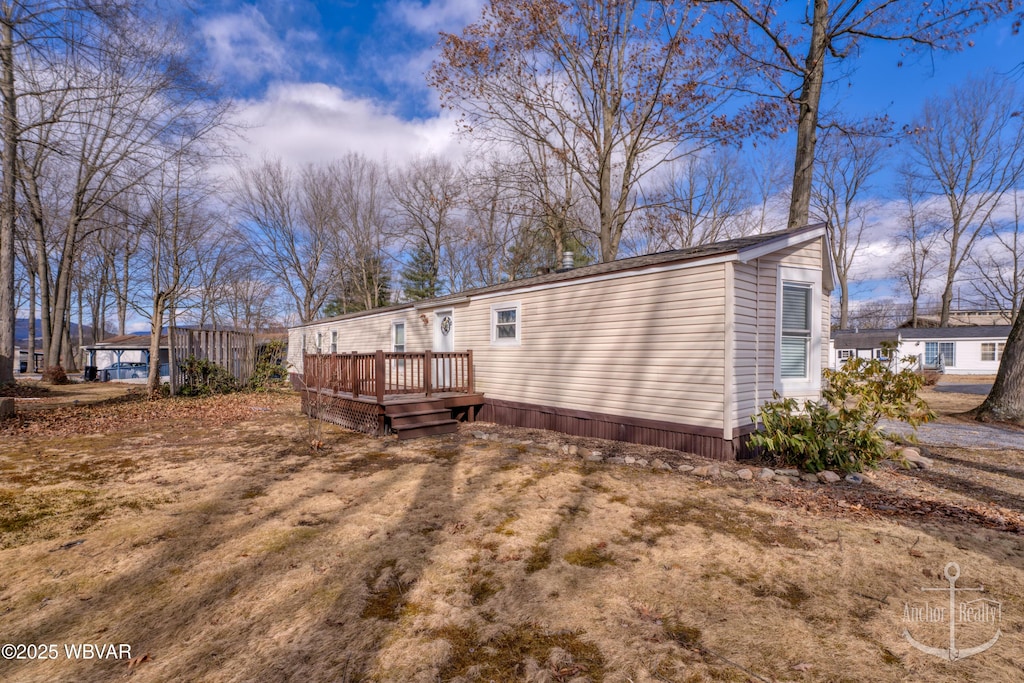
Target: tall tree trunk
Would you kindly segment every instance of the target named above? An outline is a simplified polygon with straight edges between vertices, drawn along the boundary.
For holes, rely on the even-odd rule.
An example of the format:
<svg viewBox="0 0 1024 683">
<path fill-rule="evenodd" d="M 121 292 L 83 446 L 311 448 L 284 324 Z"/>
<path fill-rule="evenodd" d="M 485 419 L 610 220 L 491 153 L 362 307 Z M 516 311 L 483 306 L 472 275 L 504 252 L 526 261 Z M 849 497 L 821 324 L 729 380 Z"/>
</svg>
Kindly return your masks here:
<svg viewBox="0 0 1024 683">
<path fill-rule="evenodd" d="M 34 373 L 36 369 L 35 362 L 37 325 L 36 324 L 36 279 L 34 270 L 29 270 L 29 298 L 28 345 L 28 359 L 26 369 L 29 372 Z"/>
<path fill-rule="evenodd" d="M 49 346 L 44 359 L 47 365 L 59 363 L 67 357 L 63 353 L 65 341 L 70 339 L 68 332 L 71 304 L 71 281 L 76 249 L 78 222 L 77 218 L 72 218 L 69 222 L 64 239 L 64 248 L 57 271 L 56 278 L 52 320 L 54 324 L 50 334 Z"/>
<path fill-rule="evenodd" d="M 150 396 L 158 396 L 160 388 L 159 359 L 160 339 L 163 323 L 163 317 L 167 305 L 166 296 L 161 292 L 157 292 L 154 296 L 151 323 L 151 336 L 149 350 L 149 368 L 147 382 L 147 391 Z"/>
<path fill-rule="evenodd" d="M 1024 315 L 1017 314 L 1004 348 L 996 379 L 988 396 L 976 412 L 976 418 L 980 421 L 1006 421 L 1024 425 Z"/>
<path fill-rule="evenodd" d="M 13 29 L 9 13 L 14 10 L 8 6 L 6 15 L 0 21 L 0 96 L 3 108 L 2 136 L 3 140 L 2 180 L 0 204 L 0 385 L 12 383 L 14 379 L 15 308 L 14 303 L 14 236 L 16 201 L 16 169 L 17 117 L 14 68 Z"/>
<path fill-rule="evenodd" d="M 829 17 L 827 0 L 815 0 L 812 33 L 805 64 L 803 81 L 799 102 L 799 115 L 797 129 L 797 145 L 794 165 L 793 184 L 788 224 L 789 229 L 801 227 L 809 222 L 809 209 L 814 172 L 815 151 L 819 109 L 823 82 L 826 47 L 826 23 Z"/>
<path fill-rule="evenodd" d="M 837 277 L 840 290 L 840 316 L 839 325 L 840 329 L 844 330 L 848 329 L 849 321 L 849 287 L 846 272 L 837 274 Z"/>
</svg>

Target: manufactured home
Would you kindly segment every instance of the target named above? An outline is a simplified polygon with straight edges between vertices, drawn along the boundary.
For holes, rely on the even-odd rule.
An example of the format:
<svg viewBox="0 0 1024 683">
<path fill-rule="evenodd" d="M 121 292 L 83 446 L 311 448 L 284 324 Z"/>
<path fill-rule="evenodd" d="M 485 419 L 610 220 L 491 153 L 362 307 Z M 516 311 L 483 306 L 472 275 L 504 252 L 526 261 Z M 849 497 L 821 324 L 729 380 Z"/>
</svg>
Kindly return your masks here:
<svg viewBox="0 0 1024 683">
<path fill-rule="evenodd" d="M 303 391 L 304 407 L 351 428 L 411 435 L 430 433 L 414 426 L 452 416 L 667 447 L 722 459 L 741 457 L 755 411 L 776 392 L 799 399 L 819 398 L 821 370 L 828 362 L 829 304 L 833 275 L 824 226 L 816 225 L 550 273 L 446 296 L 311 322 L 289 330 L 289 361 L 293 384 Z"/>
<path fill-rule="evenodd" d="M 830 367 L 837 368 L 850 357 L 889 358 L 889 353 L 883 350 L 883 343 L 897 345 L 894 361 L 901 364 L 909 359 L 912 368 L 939 370 L 950 375 L 993 375 L 997 373 L 1005 344 L 1011 329 L 1011 325 L 978 325 L 940 328 L 906 328 L 879 330 L 836 331 L 830 341 Z"/>
</svg>

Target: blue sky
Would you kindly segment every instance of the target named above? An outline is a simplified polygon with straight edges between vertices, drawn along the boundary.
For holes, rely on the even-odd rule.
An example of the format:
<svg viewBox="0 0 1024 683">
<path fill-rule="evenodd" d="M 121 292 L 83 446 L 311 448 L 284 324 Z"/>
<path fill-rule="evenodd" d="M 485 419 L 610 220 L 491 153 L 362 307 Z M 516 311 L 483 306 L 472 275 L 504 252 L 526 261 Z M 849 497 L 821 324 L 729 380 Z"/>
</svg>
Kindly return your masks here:
<svg viewBox="0 0 1024 683">
<path fill-rule="evenodd" d="M 303 160 L 320 155 L 328 157 L 349 146 L 357 151 L 394 155 L 449 149 L 450 116 L 441 116 L 433 93 L 427 88 L 424 75 L 434 57 L 438 31 L 457 31 L 478 16 L 483 0 L 408 0 L 320 2 L 267 0 L 259 2 L 214 1 L 201 6 L 196 19 L 197 37 L 230 96 L 238 101 L 251 132 L 248 153 L 268 153 Z M 898 44 L 866 43 L 852 78 L 833 83 L 832 103 L 853 114 L 865 116 L 887 112 L 898 124 L 907 122 L 927 96 L 942 93 L 950 84 L 987 69 L 1008 72 L 1024 59 L 1024 37 L 1011 34 L 1009 19 L 990 26 L 973 38 L 975 46 L 958 53 L 938 53 L 902 56 Z"/>
<path fill-rule="evenodd" d="M 393 0 L 362 2 L 263 1 L 254 3 L 224 0 L 202 4 L 195 19 L 196 38 L 225 87 L 225 94 L 237 101 L 235 119 L 246 127 L 244 139 L 236 144 L 239 152 L 252 157 L 273 156 L 290 163 L 327 161 L 352 151 L 398 163 L 420 154 L 434 153 L 456 157 L 467 148 L 453 136 L 455 115 L 439 110 L 437 99 L 427 86 L 425 76 L 436 53 L 438 31 L 456 32 L 479 16 L 482 0 Z M 972 37 L 974 45 L 959 52 L 904 55 L 897 44 L 866 42 L 851 74 L 840 78 L 834 72 L 827 103 L 852 118 L 887 114 L 898 128 L 912 119 L 927 97 L 942 96 L 950 86 L 990 70 L 1024 78 L 1024 35 L 1013 35 L 1009 18 L 991 25 Z M 893 229 L 883 207 L 864 247 L 862 282 L 855 289 L 855 298 L 889 297 L 896 292 L 890 277 L 893 252 L 889 239 Z M 874 183 L 879 194 L 890 184 L 883 175 Z M 787 155 L 792 143 L 785 139 L 780 144 Z"/>
</svg>

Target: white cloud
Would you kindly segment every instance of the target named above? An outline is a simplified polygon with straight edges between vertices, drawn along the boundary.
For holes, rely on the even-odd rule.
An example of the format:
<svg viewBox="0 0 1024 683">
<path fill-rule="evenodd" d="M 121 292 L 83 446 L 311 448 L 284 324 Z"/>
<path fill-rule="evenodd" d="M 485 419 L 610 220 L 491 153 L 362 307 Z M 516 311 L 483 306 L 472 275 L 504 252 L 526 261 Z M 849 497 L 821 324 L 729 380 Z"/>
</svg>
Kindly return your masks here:
<svg viewBox="0 0 1024 683">
<path fill-rule="evenodd" d="M 266 75 L 283 75 L 289 73 L 287 61 L 287 51 L 261 12 L 253 6 L 245 6 L 240 11 L 211 18 L 202 22 L 200 29 L 215 70 L 225 80 L 246 83 L 256 82 Z"/>
<path fill-rule="evenodd" d="M 453 116 L 445 115 L 412 121 L 404 120 L 372 100 L 352 97 L 339 88 L 321 83 L 274 83 L 261 99 L 239 102 L 235 121 L 245 127 L 244 140 L 237 147 L 240 152 L 254 159 L 262 156 L 279 157 L 289 164 L 330 161 L 350 152 L 358 152 L 370 157 L 400 163 L 426 153 L 458 158 L 462 153 L 453 136 L 455 122 Z"/>
<path fill-rule="evenodd" d="M 415 0 L 400 0 L 394 7 L 393 13 L 400 21 L 418 32 L 428 34 L 444 30 L 450 32 L 456 31 L 479 17 L 484 4 L 483 0 L 431 0 L 425 3 Z"/>
</svg>

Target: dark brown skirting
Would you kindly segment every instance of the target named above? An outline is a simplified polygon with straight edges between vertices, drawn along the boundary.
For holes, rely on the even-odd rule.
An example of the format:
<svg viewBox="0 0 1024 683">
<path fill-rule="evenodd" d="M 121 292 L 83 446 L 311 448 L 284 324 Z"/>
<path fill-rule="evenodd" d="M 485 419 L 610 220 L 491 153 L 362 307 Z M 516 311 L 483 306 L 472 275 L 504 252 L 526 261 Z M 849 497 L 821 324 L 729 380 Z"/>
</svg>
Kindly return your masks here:
<svg viewBox="0 0 1024 683">
<path fill-rule="evenodd" d="M 668 448 L 724 461 L 752 457 L 753 453 L 747 446 L 748 437 L 754 430 L 753 425 L 735 429 L 731 440 L 724 439 L 720 429 L 683 424 L 508 401 L 487 397 L 479 413 L 479 420 L 514 426 L 556 431 L 572 435 L 622 441 Z"/>
</svg>

